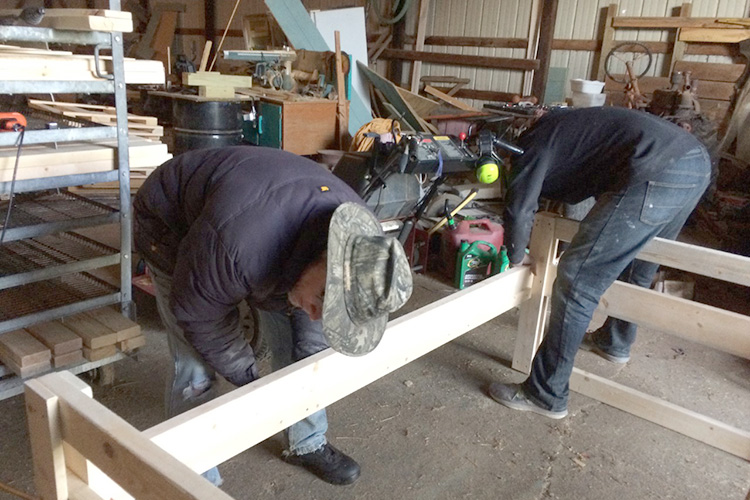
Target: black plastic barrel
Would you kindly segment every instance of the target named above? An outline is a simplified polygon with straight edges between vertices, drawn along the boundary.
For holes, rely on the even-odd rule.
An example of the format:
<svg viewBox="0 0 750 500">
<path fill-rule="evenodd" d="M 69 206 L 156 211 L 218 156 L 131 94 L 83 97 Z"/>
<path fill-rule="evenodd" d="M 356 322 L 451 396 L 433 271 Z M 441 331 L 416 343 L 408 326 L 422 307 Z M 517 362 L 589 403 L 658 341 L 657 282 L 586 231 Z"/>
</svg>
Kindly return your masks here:
<svg viewBox="0 0 750 500">
<path fill-rule="evenodd" d="M 217 148 L 242 144 L 242 116 L 241 103 L 237 101 L 195 101 L 186 99 L 176 98 L 173 103 L 174 145 L 173 155 L 177 155 L 190 150 L 208 148 Z"/>
</svg>

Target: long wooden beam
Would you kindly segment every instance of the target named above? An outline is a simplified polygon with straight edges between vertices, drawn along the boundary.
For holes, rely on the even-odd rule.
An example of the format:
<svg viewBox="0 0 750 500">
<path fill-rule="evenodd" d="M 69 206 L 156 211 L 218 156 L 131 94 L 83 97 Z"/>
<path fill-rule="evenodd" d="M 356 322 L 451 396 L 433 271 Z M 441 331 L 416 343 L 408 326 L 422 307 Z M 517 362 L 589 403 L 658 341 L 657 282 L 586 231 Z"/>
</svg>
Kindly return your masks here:
<svg viewBox="0 0 750 500">
<path fill-rule="evenodd" d="M 519 48 L 526 48 L 527 42 L 525 38 L 466 37 L 462 36 L 430 36 L 425 39 L 425 45 L 467 47 Z M 736 57 L 740 55 L 736 45 L 727 43 L 689 43 L 686 50 L 686 54 L 697 55 L 717 55 L 731 57 Z M 553 39 L 552 44 L 552 50 L 584 51 L 597 52 L 601 50 L 602 40 L 580 39 Z M 643 41 L 639 40 L 638 43 L 645 45 L 654 53 L 666 54 L 671 52 L 673 43 L 665 41 Z M 377 39 L 373 38 L 367 43 L 375 43 Z M 406 41 L 413 41 L 413 36 Z"/>
<path fill-rule="evenodd" d="M 524 266 L 504 272 L 390 322 L 381 343 L 373 352 L 361 357 L 349 357 L 328 349 L 269 375 L 145 431 L 145 436 L 196 471 L 203 471 L 221 463 L 314 412 L 329 405 L 522 303 L 528 298 L 531 272 Z"/>
<path fill-rule="evenodd" d="M 750 287 L 750 258 L 713 249 L 660 238 L 655 238 L 646 245 L 636 258 L 701 275 Z M 579 222 L 559 217 L 555 218 L 556 230 L 555 236 L 562 241 L 570 241 L 577 230 Z"/>
<path fill-rule="evenodd" d="M 452 65 L 479 67 L 501 69 L 530 70 L 535 70 L 539 68 L 539 61 L 514 58 L 509 58 L 471 55 L 458 55 L 454 54 L 393 49 L 386 49 L 381 53 L 381 58 L 386 59 L 393 59 L 425 62 Z"/>
<path fill-rule="evenodd" d="M 660 399 L 588 372 L 574 368 L 570 381 L 570 388 L 574 391 L 624 411 L 742 458 L 750 461 L 750 432 L 729 425 L 717 420 Z"/>
<path fill-rule="evenodd" d="M 599 307 L 606 315 L 622 319 L 656 331 L 665 331 L 678 337 L 708 346 L 750 360 L 750 317 L 678 297 L 672 296 L 626 283 L 617 281 L 602 296 Z"/>
</svg>

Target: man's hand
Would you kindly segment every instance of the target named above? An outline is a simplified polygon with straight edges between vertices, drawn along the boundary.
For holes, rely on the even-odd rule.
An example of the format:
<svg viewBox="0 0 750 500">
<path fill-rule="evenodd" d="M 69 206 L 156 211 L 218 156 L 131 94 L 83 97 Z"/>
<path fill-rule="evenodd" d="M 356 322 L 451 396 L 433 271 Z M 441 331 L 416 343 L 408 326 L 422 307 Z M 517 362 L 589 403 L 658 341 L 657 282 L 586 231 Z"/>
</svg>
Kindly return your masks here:
<svg viewBox="0 0 750 500">
<path fill-rule="evenodd" d="M 536 271 L 533 259 L 530 257 L 528 253 L 525 253 L 523 259 L 520 263 L 516 264 L 509 264 L 509 268 L 512 268 L 522 266 L 530 266 L 531 269 L 530 269 L 533 274 L 536 274 Z"/>
</svg>

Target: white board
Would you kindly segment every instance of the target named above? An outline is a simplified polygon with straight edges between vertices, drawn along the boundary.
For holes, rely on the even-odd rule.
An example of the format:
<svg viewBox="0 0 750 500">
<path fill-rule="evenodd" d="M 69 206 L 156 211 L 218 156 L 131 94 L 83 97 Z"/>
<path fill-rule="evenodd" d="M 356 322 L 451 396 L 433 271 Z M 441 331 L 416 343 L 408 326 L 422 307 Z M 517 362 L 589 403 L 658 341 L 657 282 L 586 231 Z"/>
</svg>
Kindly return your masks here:
<svg viewBox="0 0 750 500">
<path fill-rule="evenodd" d="M 322 11 L 318 10 L 310 11 L 311 18 L 331 51 L 335 51 L 335 40 L 334 31 L 340 31 L 340 38 L 341 50 L 351 56 L 353 60 L 351 65 L 352 71 L 352 86 L 364 102 L 368 109 L 370 108 L 369 88 L 357 68 L 356 62 L 360 60 L 363 64 L 368 65 L 368 57 L 364 7 L 355 7 Z"/>
</svg>

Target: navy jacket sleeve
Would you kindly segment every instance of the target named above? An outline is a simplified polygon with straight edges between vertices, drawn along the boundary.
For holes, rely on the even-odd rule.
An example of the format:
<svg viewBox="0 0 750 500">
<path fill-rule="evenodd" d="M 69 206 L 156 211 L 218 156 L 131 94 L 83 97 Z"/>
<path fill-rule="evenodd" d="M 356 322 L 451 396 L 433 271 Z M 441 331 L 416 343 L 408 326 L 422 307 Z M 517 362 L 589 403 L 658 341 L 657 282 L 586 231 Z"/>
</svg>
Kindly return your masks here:
<svg viewBox="0 0 750 500">
<path fill-rule="evenodd" d="M 528 245 L 535 215 L 537 211 L 546 173 L 552 164 L 553 159 L 550 151 L 544 148 L 531 148 L 513 162 L 513 177 L 508 190 L 508 198 L 504 218 L 506 234 L 505 238 L 509 261 L 515 265 L 520 264 L 524 258 L 525 250 Z"/>
<path fill-rule="evenodd" d="M 258 376 L 256 362 L 252 349 L 245 339 L 239 327 L 239 313 L 237 305 L 246 295 L 248 289 L 236 268 L 236 258 L 220 239 L 212 225 L 199 218 L 181 243 L 173 277 L 171 307 L 179 325 L 184 332 L 186 339 L 217 372 L 235 385 L 240 386 L 255 380 Z"/>
</svg>

